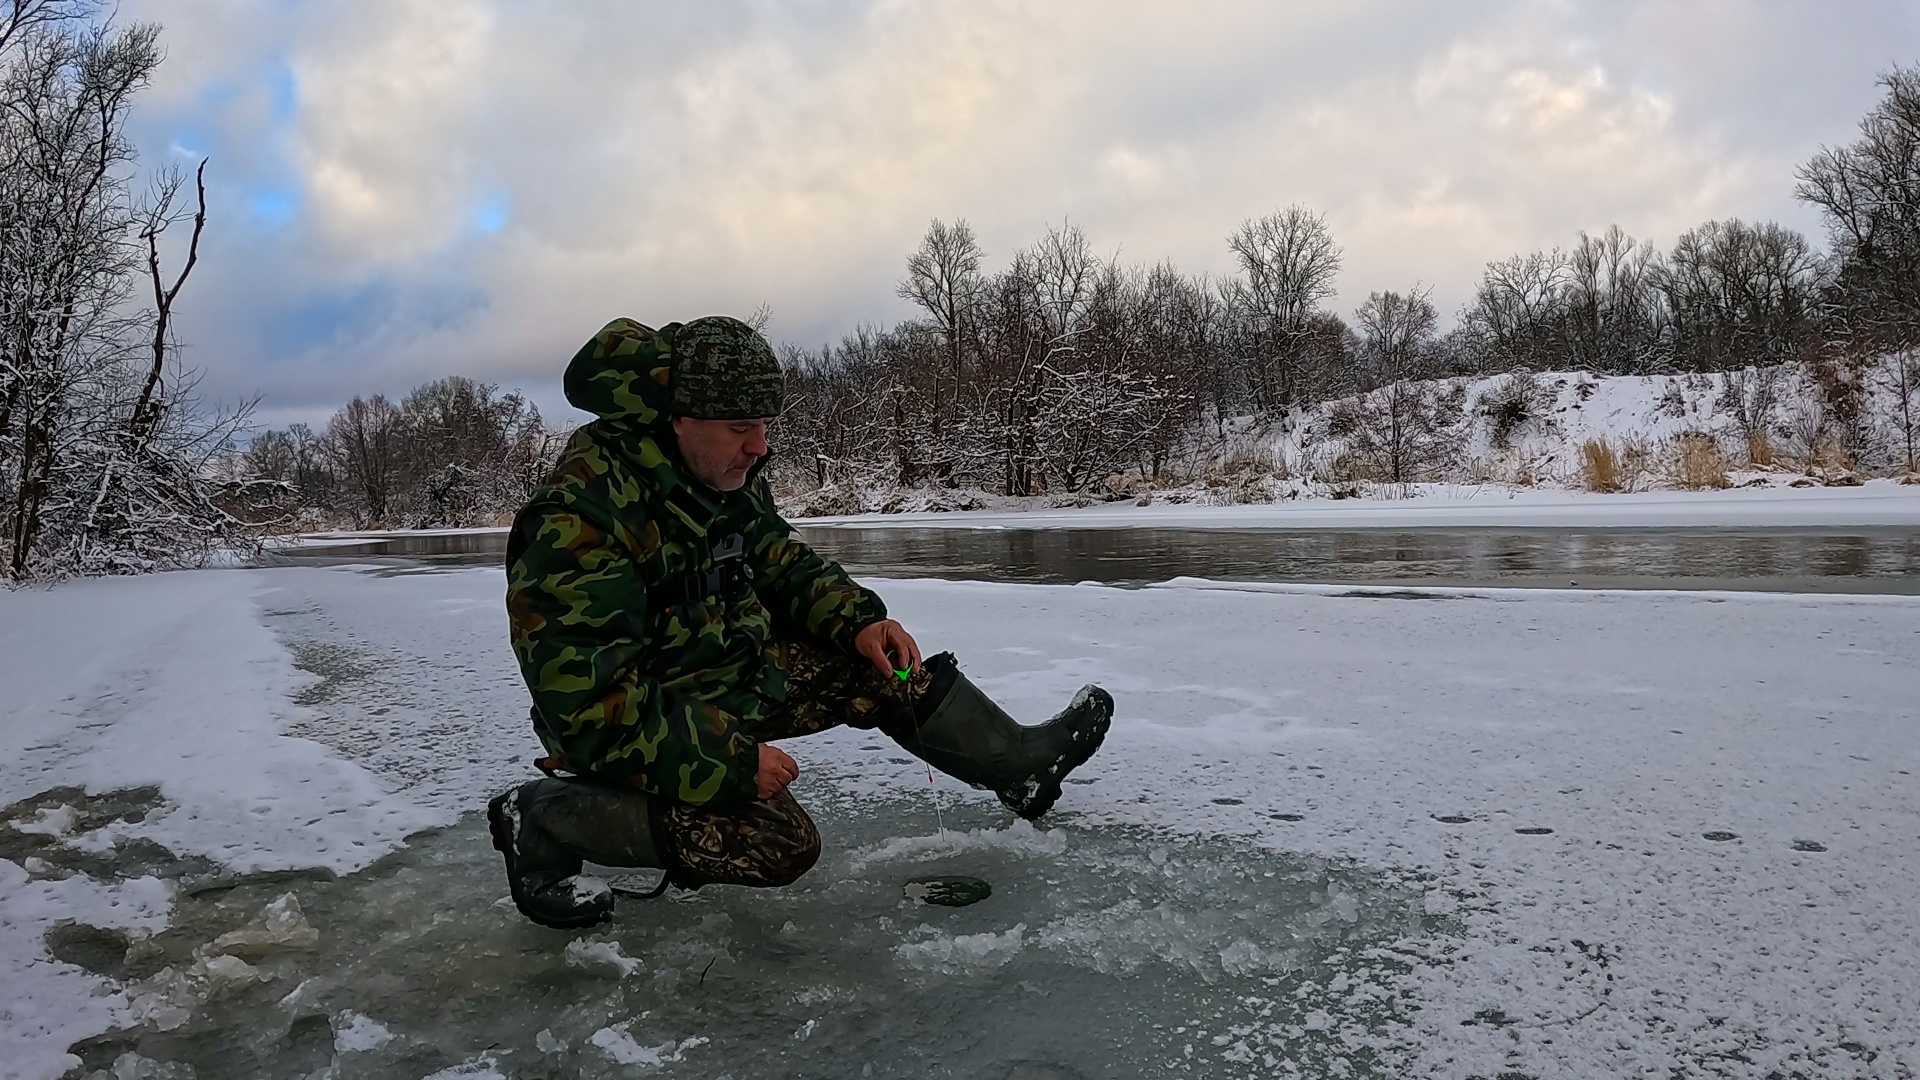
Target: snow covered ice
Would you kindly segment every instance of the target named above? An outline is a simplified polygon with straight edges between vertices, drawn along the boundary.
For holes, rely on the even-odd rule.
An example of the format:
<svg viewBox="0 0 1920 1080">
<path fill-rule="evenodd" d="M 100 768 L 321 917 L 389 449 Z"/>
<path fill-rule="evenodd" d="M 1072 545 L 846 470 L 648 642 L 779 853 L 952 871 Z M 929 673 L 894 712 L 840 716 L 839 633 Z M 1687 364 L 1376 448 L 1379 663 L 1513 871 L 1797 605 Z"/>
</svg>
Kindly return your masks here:
<svg viewBox="0 0 1920 1080">
<path fill-rule="evenodd" d="M 506 643 L 497 569 L 405 574 L 293 568 L 162 575 L 0 595 L 0 946 L 0 1070 L 9 1076 L 582 1076 L 1544 1076 L 1911 1077 L 1920 1069 L 1920 906 L 1911 903 L 1920 856 L 1920 600 L 1887 596 L 1320 589 L 1182 581 L 1143 590 L 887 581 L 880 591 L 927 646 L 951 649 L 1016 716 L 1044 717 L 1085 681 L 1103 682 L 1121 703 L 1106 749 L 1078 774 L 1046 829 L 1012 824 L 991 797 L 939 780 L 884 739 L 849 730 L 790 744 L 829 853 L 797 888 L 766 893 L 716 887 L 652 903 L 623 902 L 613 925 L 573 936 L 529 925 L 512 909 L 477 810 L 485 796 L 524 776 L 534 748 Z M 985 877 L 994 895 L 971 908 L 934 908 L 902 897 L 903 881 L 940 872 Z"/>
</svg>

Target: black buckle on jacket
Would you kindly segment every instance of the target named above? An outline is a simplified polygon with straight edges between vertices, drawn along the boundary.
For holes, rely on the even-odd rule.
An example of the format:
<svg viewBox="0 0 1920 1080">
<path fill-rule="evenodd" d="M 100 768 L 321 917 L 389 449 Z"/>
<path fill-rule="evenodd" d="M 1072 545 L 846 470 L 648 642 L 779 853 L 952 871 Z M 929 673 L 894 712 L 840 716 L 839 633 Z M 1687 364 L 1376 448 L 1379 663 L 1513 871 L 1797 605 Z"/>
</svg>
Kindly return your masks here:
<svg viewBox="0 0 1920 1080">
<path fill-rule="evenodd" d="M 743 534 L 734 533 L 720 539 L 711 549 L 712 568 L 704 572 L 691 572 L 670 583 L 663 583 L 659 590 L 662 608 L 703 603 L 708 597 L 715 597 L 724 602 L 735 600 L 744 594 L 751 584 L 751 572 L 745 557 L 745 539 Z"/>
</svg>

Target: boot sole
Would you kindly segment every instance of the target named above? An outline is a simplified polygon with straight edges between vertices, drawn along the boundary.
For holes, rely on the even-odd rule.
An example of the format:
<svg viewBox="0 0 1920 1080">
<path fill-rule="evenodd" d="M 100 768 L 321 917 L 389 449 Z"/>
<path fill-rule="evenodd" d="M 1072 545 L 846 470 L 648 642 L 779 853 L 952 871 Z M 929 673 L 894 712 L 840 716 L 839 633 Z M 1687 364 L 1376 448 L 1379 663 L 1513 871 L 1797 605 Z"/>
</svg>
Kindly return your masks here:
<svg viewBox="0 0 1920 1080">
<path fill-rule="evenodd" d="M 1062 785 L 1067 775 L 1088 761 L 1100 748 L 1111 725 L 1112 713 L 1110 707 L 1108 713 L 1091 732 L 1083 752 L 1062 760 L 1061 766 L 1047 779 L 1040 781 L 1033 798 L 1022 808 L 1008 807 L 1024 820 L 1033 821 L 1047 813 L 1062 795 Z"/>
<path fill-rule="evenodd" d="M 555 929 L 570 930 L 592 927 L 608 920 L 611 916 L 593 916 L 570 920 L 550 918 L 534 913 L 525 899 L 517 870 L 516 858 L 513 843 L 513 825 L 506 811 L 506 800 L 515 796 L 516 791 L 510 791 L 491 800 L 488 806 L 488 822 L 493 845 L 502 855 L 510 888 L 510 894 L 517 908 L 524 917 L 540 925 Z"/>
</svg>

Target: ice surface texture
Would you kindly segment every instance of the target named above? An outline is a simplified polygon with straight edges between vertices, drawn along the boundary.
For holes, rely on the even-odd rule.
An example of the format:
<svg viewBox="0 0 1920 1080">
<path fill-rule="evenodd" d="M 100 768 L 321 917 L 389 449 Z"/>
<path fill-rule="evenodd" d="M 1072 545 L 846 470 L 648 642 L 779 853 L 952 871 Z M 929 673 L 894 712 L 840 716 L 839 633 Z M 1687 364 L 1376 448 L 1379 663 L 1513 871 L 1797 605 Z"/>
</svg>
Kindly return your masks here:
<svg viewBox="0 0 1920 1080">
<path fill-rule="evenodd" d="M 16 800 L 65 784 L 77 791 L 0 812 L 1 1059 L 28 1076 L 57 1075 L 68 1044 L 135 1019 L 123 990 L 170 967 L 193 985 L 194 953 L 291 890 L 321 938 L 316 950 L 282 950 L 200 972 L 210 992 L 171 1033 L 150 1025 L 83 1044 L 88 1069 L 191 1055 L 413 1080 L 441 1071 L 625 1070 L 591 1037 L 618 1024 L 641 1050 L 708 1036 L 661 1073 L 768 1075 L 835 1044 L 908 1065 L 906 1050 L 1099 1076 L 1098 1061 L 1064 1062 L 1025 1025 L 1096 1031 L 1106 1015 L 1166 1017 L 1116 1033 L 1128 1063 L 1204 1060 L 1213 1075 L 1314 1075 L 1388 1061 L 1387 1075 L 1653 1075 L 1895 1077 L 1920 1070 L 1920 910 L 1913 906 L 1920 604 L 1898 598 L 1441 592 L 1451 603 L 1202 585 L 1142 590 L 898 582 L 879 587 L 923 643 L 953 648 L 1014 715 L 1036 720 L 1089 680 L 1109 686 L 1122 704 L 1106 748 L 1069 785 L 1051 832 L 1012 832 L 982 796 L 941 783 L 860 732 L 792 743 L 832 850 L 799 890 L 772 895 L 713 890 L 624 914 L 607 940 L 642 968 L 568 966 L 566 941 L 499 906 L 499 867 L 471 825 L 420 838 L 366 870 L 418 821 L 449 821 L 526 771 L 524 708 L 499 627 L 497 570 L 396 576 L 293 569 L 99 582 L 0 596 L 0 684 L 23 690 L 0 704 L 0 789 Z M 196 858 L 223 874 L 280 865 L 335 865 L 342 879 L 246 884 L 193 896 L 165 884 Z M 899 891 L 907 877 L 952 872 L 989 877 L 995 897 L 965 910 L 910 904 Z M 377 1019 L 393 1041 L 341 1056 L 335 1026 L 346 1011 Z M 89 802 L 135 784 L 159 784 L 146 813 L 95 814 Z M 107 933 L 47 936 L 63 918 L 128 935 L 125 959 L 102 961 Z M 833 1025 L 894 1014 L 955 1020 L 937 1031 Z M 741 995 L 760 978 L 781 996 Z M 230 740 L 203 756 L 215 724 Z"/>
</svg>

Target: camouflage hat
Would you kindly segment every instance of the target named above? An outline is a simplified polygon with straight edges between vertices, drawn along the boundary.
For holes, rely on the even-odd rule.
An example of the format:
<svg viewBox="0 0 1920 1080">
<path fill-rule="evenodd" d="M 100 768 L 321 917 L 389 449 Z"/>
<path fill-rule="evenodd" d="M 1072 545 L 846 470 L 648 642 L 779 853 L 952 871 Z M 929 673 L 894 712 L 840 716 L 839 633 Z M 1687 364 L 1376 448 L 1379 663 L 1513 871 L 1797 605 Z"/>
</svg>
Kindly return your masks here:
<svg viewBox="0 0 1920 1080">
<path fill-rule="evenodd" d="M 680 417 L 727 420 L 769 418 L 779 415 L 783 405 L 784 379 L 772 349 L 764 337 L 743 321 L 724 316 L 707 316 L 670 329 L 672 341 L 672 414 Z"/>
</svg>

